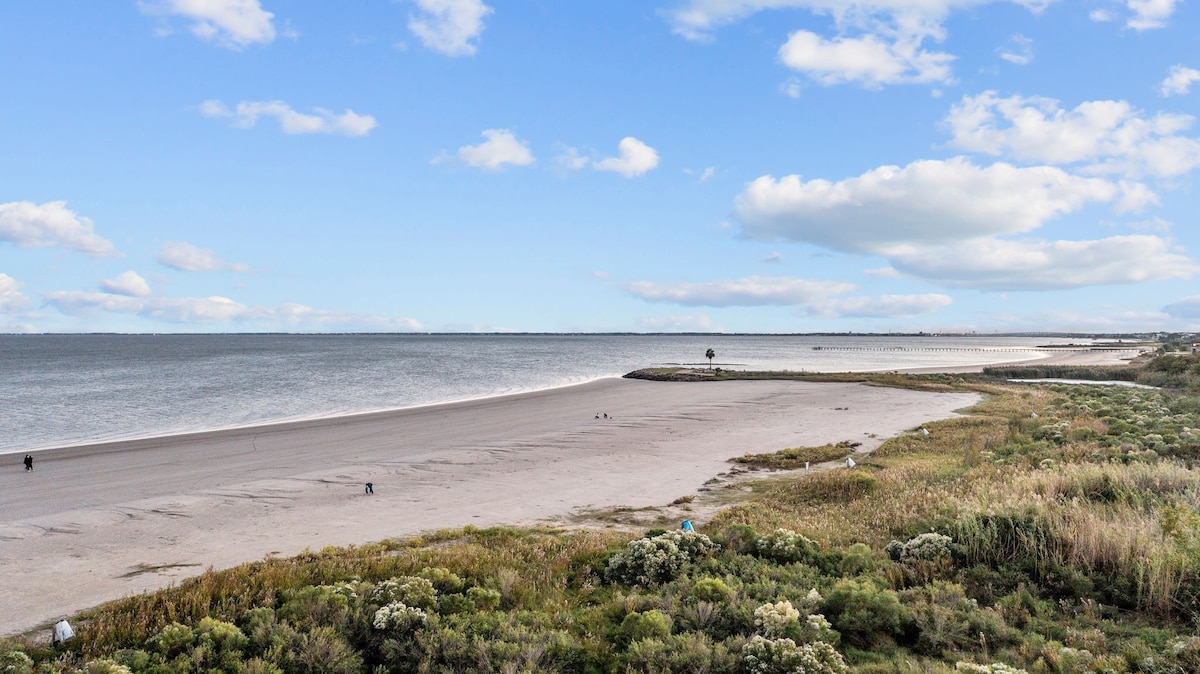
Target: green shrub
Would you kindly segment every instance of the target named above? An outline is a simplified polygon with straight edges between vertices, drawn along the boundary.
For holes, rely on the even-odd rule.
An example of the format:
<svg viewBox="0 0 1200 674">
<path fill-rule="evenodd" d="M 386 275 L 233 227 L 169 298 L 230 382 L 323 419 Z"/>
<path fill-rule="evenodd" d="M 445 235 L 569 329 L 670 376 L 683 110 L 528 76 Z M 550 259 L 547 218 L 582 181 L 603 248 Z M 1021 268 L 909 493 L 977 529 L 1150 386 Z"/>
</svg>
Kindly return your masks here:
<svg viewBox="0 0 1200 674">
<path fill-rule="evenodd" d="M 290 622 L 299 628 L 321 625 L 338 627 L 344 624 L 350 613 L 348 597 L 338 592 L 331 586 L 310 586 L 287 593 L 288 598 L 277 612 L 279 617 Z"/>
<path fill-rule="evenodd" d="M 650 610 L 645 612 L 633 612 L 626 615 L 620 626 L 620 634 L 625 642 L 631 643 L 649 639 L 663 639 L 671 634 L 671 620 L 669 616 L 658 610 Z"/>
<path fill-rule="evenodd" d="M 195 640 L 195 635 L 191 627 L 178 623 L 170 623 L 149 640 L 149 646 L 165 657 L 171 657 L 182 653 L 190 648 Z"/>
<path fill-rule="evenodd" d="M 423 569 L 419 572 L 419 576 L 429 580 L 437 593 L 444 594 L 448 594 L 461 593 L 466 585 L 466 582 L 456 574 L 445 568 L 441 567 L 428 567 Z"/>
<path fill-rule="evenodd" d="M 901 603 L 896 592 L 889 589 L 881 589 L 868 579 L 844 579 L 837 582 L 828 594 L 824 606 L 824 613 L 846 642 L 860 648 L 889 644 L 902 634 L 910 621 L 909 613 Z"/>
<path fill-rule="evenodd" d="M 494 610 L 499 606 L 501 599 L 501 593 L 497 590 L 486 588 L 476 587 L 472 587 L 467 590 L 466 595 L 478 610 Z"/>
<path fill-rule="evenodd" d="M 718 578 L 706 577 L 698 580 L 694 583 L 691 589 L 691 595 L 699 600 L 717 603 L 727 602 L 732 596 L 732 591 L 724 581 Z"/>
</svg>

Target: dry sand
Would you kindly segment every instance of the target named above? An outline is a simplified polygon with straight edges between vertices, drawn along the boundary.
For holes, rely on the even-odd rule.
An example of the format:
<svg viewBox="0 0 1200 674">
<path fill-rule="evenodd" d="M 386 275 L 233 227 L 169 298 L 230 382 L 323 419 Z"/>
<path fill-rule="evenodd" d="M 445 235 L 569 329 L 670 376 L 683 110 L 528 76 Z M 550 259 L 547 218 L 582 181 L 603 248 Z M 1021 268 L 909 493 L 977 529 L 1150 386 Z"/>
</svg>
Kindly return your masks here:
<svg viewBox="0 0 1200 674">
<path fill-rule="evenodd" d="M 358 544 L 446 527 L 532 523 L 590 508 L 659 506 L 698 490 L 707 480 L 728 469 L 730 457 L 854 439 L 870 450 L 884 439 L 974 403 L 972 394 L 938 394 L 860 385 L 770 381 L 738 381 L 697 384 L 608 379 L 563 389 L 369 415 L 46 451 L 35 454 L 35 471 L 25 472 L 19 455 L 3 455 L 8 467 L 0 471 L 0 635 L 11 635 L 122 596 L 162 588 L 211 567 L 220 569 L 272 555 L 289 555 L 330 545 Z M 367 481 L 374 483 L 375 495 L 363 494 Z"/>
</svg>

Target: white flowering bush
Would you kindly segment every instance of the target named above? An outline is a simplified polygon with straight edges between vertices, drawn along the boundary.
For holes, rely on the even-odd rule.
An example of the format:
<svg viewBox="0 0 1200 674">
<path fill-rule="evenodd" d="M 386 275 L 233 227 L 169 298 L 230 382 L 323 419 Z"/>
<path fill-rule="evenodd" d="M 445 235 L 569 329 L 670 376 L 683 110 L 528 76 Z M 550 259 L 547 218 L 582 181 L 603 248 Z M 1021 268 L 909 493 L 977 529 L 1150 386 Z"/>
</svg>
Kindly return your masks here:
<svg viewBox="0 0 1200 674">
<path fill-rule="evenodd" d="M 969 674 L 1029 674 L 1026 670 L 1017 668 L 1001 663 L 995 663 L 983 665 L 959 661 L 955 665 L 956 672 L 961 672 Z"/>
<path fill-rule="evenodd" d="M 799 622 L 801 613 L 793 607 L 790 601 L 784 600 L 773 604 L 769 603 L 760 606 L 754 610 L 754 622 L 760 632 L 770 638 L 779 638 L 785 636 L 788 627 Z"/>
<path fill-rule="evenodd" d="M 815 587 L 807 593 L 805 597 L 799 600 L 795 607 L 803 613 L 810 614 L 823 604 L 824 598 Z"/>
<path fill-rule="evenodd" d="M 17 650 L 10 650 L 0 654 L 0 674 L 31 674 L 34 670 L 34 662 L 28 655 L 21 651 Z"/>
<path fill-rule="evenodd" d="M 371 603 L 383 605 L 396 602 L 400 602 L 409 606 L 429 609 L 436 605 L 437 593 L 432 583 L 424 578 L 413 576 L 403 576 L 389 579 L 376 585 L 371 594 Z"/>
<path fill-rule="evenodd" d="M 831 624 L 823 614 L 809 614 L 802 622 L 799 632 L 800 640 L 805 643 L 823 642 L 836 645 L 840 640 L 840 634 L 833 629 Z"/>
<path fill-rule="evenodd" d="M 375 612 L 372 624 L 375 629 L 400 632 L 407 632 L 417 629 L 426 625 L 428 617 L 425 611 L 419 608 L 409 606 L 400 601 L 387 604 Z"/>
<path fill-rule="evenodd" d="M 755 549 L 758 555 L 762 557 L 785 563 L 800 562 L 810 559 L 819 549 L 816 543 L 803 535 L 787 529 L 780 528 L 775 530 L 772 534 L 758 538 L 755 544 Z"/>
<path fill-rule="evenodd" d="M 904 562 L 927 561 L 935 561 L 952 558 L 953 552 L 953 539 L 944 535 L 930 532 L 918 535 L 903 543 L 893 540 L 885 547 L 885 551 L 893 561 Z"/>
<path fill-rule="evenodd" d="M 820 642 L 798 645 L 790 639 L 767 639 L 760 635 L 756 635 L 742 647 L 742 655 L 743 663 L 747 671 L 753 674 L 847 674 L 849 669 L 840 653 L 827 643 Z"/>
<path fill-rule="evenodd" d="M 649 538 L 643 538 L 630 542 L 625 552 L 615 554 L 608 561 L 606 573 L 610 580 L 643 585 L 667 582 L 678 576 L 684 564 L 714 551 L 717 547 L 706 535 L 685 531 L 673 531 Z"/>
</svg>

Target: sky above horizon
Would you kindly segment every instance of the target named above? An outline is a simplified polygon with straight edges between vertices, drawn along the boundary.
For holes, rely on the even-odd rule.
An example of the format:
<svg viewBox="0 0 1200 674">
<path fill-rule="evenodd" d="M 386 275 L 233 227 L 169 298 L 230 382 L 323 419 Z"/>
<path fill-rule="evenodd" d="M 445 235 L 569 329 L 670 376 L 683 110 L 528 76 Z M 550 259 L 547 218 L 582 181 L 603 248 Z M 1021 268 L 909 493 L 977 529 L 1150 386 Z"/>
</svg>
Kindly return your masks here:
<svg viewBox="0 0 1200 674">
<path fill-rule="evenodd" d="M 1169 0 L 410 0 L 340 3 L 312 0 L 44 0 L 0 3 L 0 214 L 0 332 L 491 332 L 1200 331 L 1200 124 L 1200 3 Z"/>
</svg>

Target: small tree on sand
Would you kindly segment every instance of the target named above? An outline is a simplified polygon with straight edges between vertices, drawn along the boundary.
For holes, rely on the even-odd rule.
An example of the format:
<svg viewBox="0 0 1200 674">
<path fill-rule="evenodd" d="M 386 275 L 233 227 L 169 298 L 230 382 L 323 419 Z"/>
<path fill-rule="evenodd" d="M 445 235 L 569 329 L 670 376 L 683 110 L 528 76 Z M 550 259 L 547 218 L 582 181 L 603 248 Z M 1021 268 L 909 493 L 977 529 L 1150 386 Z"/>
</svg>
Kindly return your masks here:
<svg viewBox="0 0 1200 674">
<path fill-rule="evenodd" d="M 705 355 L 709 362 L 709 368 L 712 369 L 712 361 L 715 356 L 715 352 L 712 348 L 708 348 Z"/>
</svg>

